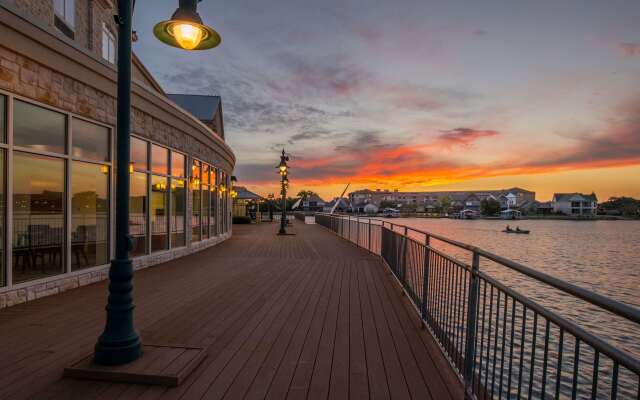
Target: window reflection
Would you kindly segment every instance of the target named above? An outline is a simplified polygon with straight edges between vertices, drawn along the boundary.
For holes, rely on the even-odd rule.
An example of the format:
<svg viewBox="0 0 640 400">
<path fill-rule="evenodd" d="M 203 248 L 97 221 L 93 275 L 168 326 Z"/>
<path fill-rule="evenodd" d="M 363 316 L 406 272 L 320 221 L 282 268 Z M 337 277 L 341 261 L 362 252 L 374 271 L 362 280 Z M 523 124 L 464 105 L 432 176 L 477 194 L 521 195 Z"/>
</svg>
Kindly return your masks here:
<svg viewBox="0 0 640 400">
<path fill-rule="evenodd" d="M 13 233 L 12 237 L 13 255 L 13 282 L 17 283 L 62 273 L 64 269 L 64 190 L 65 184 L 64 173 L 64 160 L 50 157 L 13 152 Z"/>
<path fill-rule="evenodd" d="M 216 187 L 216 181 L 217 173 L 215 168 L 211 167 L 211 173 L 210 171 L 211 178 L 210 195 L 211 199 L 209 205 L 210 208 L 209 213 L 209 223 L 211 236 L 217 235 L 216 216 L 216 206 L 217 202 Z"/>
<path fill-rule="evenodd" d="M 201 202 L 201 173 L 199 161 L 195 160 L 194 159 L 192 167 L 192 180 L 191 184 L 192 194 L 192 216 L 191 220 L 192 232 L 192 241 L 199 241 L 201 238 L 200 234 Z"/>
<path fill-rule="evenodd" d="M 202 232 L 203 238 L 209 238 L 209 213 L 210 209 L 209 206 L 211 199 L 211 194 L 209 185 L 203 185 L 202 188 Z"/>
<path fill-rule="evenodd" d="M 180 247 L 185 245 L 185 226 L 186 200 L 185 181 L 181 179 L 172 179 L 171 188 L 171 247 Z"/>
<path fill-rule="evenodd" d="M 103 161 L 109 161 L 110 137 L 110 132 L 108 128 L 102 126 L 87 122 L 83 120 L 74 118 L 72 126 L 73 131 L 72 140 L 72 153 L 74 157 L 90 160 Z"/>
<path fill-rule="evenodd" d="M 163 250 L 168 248 L 168 212 L 167 205 L 168 201 L 167 178 L 159 176 L 152 176 L 151 187 L 151 199 L 150 206 L 152 233 L 152 239 L 151 250 L 154 251 Z"/>
<path fill-rule="evenodd" d="M 1 95 L 0 96 L 0 142 L 5 143 L 6 143 L 6 97 Z"/>
<path fill-rule="evenodd" d="M 130 186 L 129 211 L 129 224 L 130 234 L 132 241 L 132 249 L 129 255 L 134 256 L 143 255 L 147 253 L 146 235 L 147 233 L 147 211 L 146 207 L 147 201 L 147 177 L 146 173 L 135 172 L 131 175 Z"/>
<path fill-rule="evenodd" d="M 169 154 L 168 149 L 163 147 L 152 144 L 151 147 L 151 168 L 152 172 L 157 173 L 164 174 L 168 174 L 168 158 Z"/>
<path fill-rule="evenodd" d="M 177 177 L 185 177 L 185 157 L 182 153 L 172 152 L 171 155 L 171 175 Z"/>
<path fill-rule="evenodd" d="M 60 153 L 65 153 L 66 123 L 66 115 L 40 107 L 18 100 L 14 100 L 14 129 L 13 138 L 15 146 L 19 146 L 26 147 L 41 151 Z"/>
<path fill-rule="evenodd" d="M 5 218 L 6 212 L 5 189 L 5 150 L 0 148 L 0 286 L 6 286 L 5 276 L 6 277 L 4 261 L 5 249 L 5 245 L 4 241 L 5 235 Z"/>
<path fill-rule="evenodd" d="M 75 161 L 72 165 L 72 187 L 71 210 L 72 214 L 71 225 L 71 263 L 72 271 L 88 267 L 107 264 L 109 260 L 108 236 L 109 232 L 109 214 L 108 191 L 109 170 L 107 166 Z"/>
<path fill-rule="evenodd" d="M 131 153 L 130 160 L 136 170 L 148 170 L 148 163 L 147 142 L 137 138 L 131 136 L 131 146 L 130 144 Z"/>
</svg>

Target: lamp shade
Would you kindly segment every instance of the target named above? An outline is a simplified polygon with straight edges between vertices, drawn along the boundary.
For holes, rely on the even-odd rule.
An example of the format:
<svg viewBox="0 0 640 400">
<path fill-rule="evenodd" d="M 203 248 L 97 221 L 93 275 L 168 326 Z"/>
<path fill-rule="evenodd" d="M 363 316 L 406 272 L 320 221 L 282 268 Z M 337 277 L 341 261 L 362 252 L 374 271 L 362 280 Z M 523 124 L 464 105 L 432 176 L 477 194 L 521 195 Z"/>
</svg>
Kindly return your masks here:
<svg viewBox="0 0 640 400">
<path fill-rule="evenodd" d="M 171 46 L 187 50 L 204 50 L 216 47 L 221 43 L 221 37 L 214 29 L 204 24 L 201 18 L 197 12 L 197 4 L 198 0 L 180 0 L 178 9 L 175 11 L 170 20 L 163 21 L 155 25 L 154 30 L 154 34 L 160 41 Z"/>
</svg>

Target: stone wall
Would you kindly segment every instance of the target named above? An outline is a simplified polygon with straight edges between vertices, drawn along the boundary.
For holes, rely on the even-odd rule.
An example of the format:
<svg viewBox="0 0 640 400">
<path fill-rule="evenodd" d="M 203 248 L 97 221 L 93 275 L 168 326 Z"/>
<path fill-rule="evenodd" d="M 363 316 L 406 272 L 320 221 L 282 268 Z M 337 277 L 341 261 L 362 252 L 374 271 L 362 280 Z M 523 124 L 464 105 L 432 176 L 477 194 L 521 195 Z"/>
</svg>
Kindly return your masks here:
<svg viewBox="0 0 640 400">
<path fill-rule="evenodd" d="M 0 309 L 13 306 L 44 297 L 61 293 L 73 289 L 108 279 L 108 274 L 109 266 L 102 266 L 82 271 L 78 271 L 74 273 L 61 276 L 58 279 L 54 278 L 47 282 L 19 288 L 0 293 Z M 198 242 L 193 244 L 189 247 L 183 247 L 145 256 L 139 257 L 133 260 L 135 270 L 139 270 L 206 249 L 230 238 L 231 232 Z"/>
</svg>

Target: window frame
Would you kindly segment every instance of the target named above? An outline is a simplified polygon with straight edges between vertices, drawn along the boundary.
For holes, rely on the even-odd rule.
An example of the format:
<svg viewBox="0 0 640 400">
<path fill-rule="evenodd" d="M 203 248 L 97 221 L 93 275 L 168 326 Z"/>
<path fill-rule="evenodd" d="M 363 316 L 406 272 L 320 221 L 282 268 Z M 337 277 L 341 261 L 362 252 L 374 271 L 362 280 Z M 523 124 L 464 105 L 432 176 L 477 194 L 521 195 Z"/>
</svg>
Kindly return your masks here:
<svg viewBox="0 0 640 400">
<path fill-rule="evenodd" d="M 115 64 L 117 59 L 116 42 L 115 36 L 109 28 L 105 22 L 102 22 L 102 40 L 101 47 L 102 45 L 101 53 L 102 59 L 112 64 Z M 105 49 L 105 47 L 105 41 L 107 45 Z"/>
</svg>

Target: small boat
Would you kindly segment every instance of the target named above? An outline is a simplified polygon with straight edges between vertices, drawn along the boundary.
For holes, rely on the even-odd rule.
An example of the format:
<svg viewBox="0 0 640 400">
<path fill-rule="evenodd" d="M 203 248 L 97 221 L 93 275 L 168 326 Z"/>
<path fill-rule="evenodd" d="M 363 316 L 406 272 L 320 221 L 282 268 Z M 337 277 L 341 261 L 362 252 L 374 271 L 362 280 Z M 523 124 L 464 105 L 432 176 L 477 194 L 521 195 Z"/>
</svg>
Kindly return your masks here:
<svg viewBox="0 0 640 400">
<path fill-rule="evenodd" d="M 502 230 L 502 232 L 507 233 L 524 234 L 529 234 L 530 232 L 530 230 L 526 230 L 516 229 L 517 230 L 509 229 L 504 229 L 506 230 Z"/>
<path fill-rule="evenodd" d="M 385 218 L 399 218 L 400 216 L 400 211 L 396 209 L 390 208 L 385 208 L 382 213 L 382 216 Z"/>
</svg>

